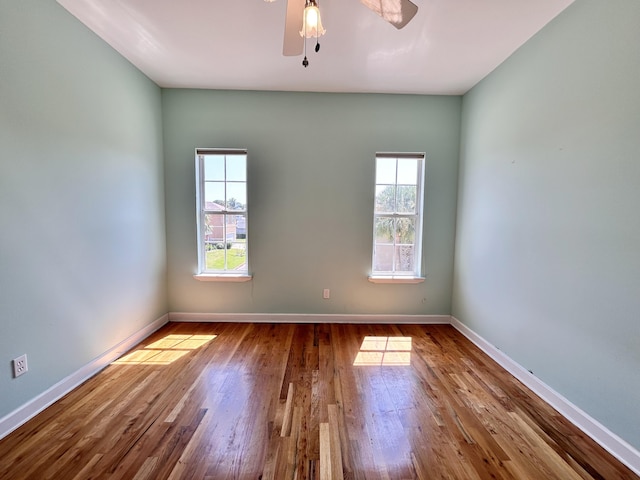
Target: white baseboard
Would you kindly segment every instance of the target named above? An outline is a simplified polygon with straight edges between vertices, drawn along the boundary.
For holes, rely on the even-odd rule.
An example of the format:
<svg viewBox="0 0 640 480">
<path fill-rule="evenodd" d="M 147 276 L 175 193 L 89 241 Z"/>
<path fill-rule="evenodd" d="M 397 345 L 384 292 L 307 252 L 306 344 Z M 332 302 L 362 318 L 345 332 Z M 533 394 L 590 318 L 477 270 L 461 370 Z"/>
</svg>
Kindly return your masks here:
<svg viewBox="0 0 640 480">
<path fill-rule="evenodd" d="M 451 325 L 511 374 L 525 385 L 591 438 L 638 475 L 640 475 L 640 452 L 547 385 L 515 361 L 487 341 L 456 318 L 451 316 Z"/>
<path fill-rule="evenodd" d="M 115 360 L 168 322 L 168 313 L 153 322 L 124 340 L 78 370 L 60 381 L 39 395 L 17 409 L 0 419 L 0 440 L 25 423 L 39 413 L 103 369 Z"/>
<path fill-rule="evenodd" d="M 169 321 L 174 322 L 233 322 L 274 323 L 361 323 L 420 324 L 450 324 L 450 315 L 399 315 L 377 314 L 275 314 L 253 313 L 230 313 L 226 314 L 216 313 L 199 313 L 169 312 Z"/>
</svg>

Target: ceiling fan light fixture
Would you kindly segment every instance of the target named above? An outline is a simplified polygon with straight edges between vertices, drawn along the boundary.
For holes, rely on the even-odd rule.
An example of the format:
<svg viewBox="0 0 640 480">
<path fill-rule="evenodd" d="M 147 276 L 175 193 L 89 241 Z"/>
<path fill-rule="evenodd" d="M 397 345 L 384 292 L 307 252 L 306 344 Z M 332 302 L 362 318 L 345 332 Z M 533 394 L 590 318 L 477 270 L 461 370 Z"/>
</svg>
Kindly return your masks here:
<svg viewBox="0 0 640 480">
<path fill-rule="evenodd" d="M 319 9 L 316 0 L 306 0 L 303 16 L 303 30 L 299 31 L 301 36 L 307 38 L 318 37 L 324 34 L 327 31 L 323 28 Z"/>
</svg>

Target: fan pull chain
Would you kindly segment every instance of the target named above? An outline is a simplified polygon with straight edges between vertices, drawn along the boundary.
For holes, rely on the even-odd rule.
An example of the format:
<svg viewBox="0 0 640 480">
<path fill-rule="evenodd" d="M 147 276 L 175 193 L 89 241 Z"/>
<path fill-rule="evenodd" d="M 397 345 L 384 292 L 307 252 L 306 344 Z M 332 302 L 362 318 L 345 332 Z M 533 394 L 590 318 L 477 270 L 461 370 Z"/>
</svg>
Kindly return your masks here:
<svg viewBox="0 0 640 480">
<path fill-rule="evenodd" d="M 306 68 L 308 67 L 309 63 L 309 62 L 306 55 L 306 15 L 303 14 L 303 27 L 302 33 L 305 33 L 303 34 L 304 52 L 304 58 L 302 62 L 302 65 Z"/>
<path fill-rule="evenodd" d="M 316 42 L 315 51 L 316 53 L 319 52 L 320 46 L 318 39 L 318 29 L 316 29 Z"/>
<path fill-rule="evenodd" d="M 306 55 L 306 38 L 304 38 L 304 58 L 302 62 L 302 64 L 305 68 L 308 67 L 309 63 L 309 62 Z"/>
</svg>

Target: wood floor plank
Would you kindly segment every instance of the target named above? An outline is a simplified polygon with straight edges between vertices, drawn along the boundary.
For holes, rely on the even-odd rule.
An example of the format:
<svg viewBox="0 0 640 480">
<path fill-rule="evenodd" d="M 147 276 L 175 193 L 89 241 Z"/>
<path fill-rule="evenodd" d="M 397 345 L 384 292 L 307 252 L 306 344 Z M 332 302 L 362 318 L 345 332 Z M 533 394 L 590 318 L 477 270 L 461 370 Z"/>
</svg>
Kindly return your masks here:
<svg viewBox="0 0 640 480">
<path fill-rule="evenodd" d="M 340 479 L 344 477 L 342 457 L 341 440 L 339 431 L 340 427 L 339 418 L 339 408 L 335 405 L 328 405 L 328 413 L 329 445 L 330 449 L 332 478 L 336 479 Z"/>
<path fill-rule="evenodd" d="M 331 436 L 328 422 L 324 422 L 320 424 L 319 432 L 320 438 L 319 444 L 320 442 L 320 480 L 333 480 L 333 472 L 331 450 Z"/>
<path fill-rule="evenodd" d="M 288 388 L 285 406 L 284 415 L 281 432 L 281 437 L 289 437 L 291 434 L 291 429 L 293 418 L 293 411 L 295 390 L 295 386 L 293 382 L 290 382 Z"/>
<path fill-rule="evenodd" d="M 391 325 L 222 323 L 169 323 L 130 352 L 0 441 L 0 479 L 5 480 L 44 479 L 107 480 L 180 479 L 315 480 L 319 478 L 376 480 L 437 479 L 470 480 L 500 479 L 591 480 L 636 480 L 640 478 L 601 448 L 451 327 L 442 325 Z"/>
</svg>

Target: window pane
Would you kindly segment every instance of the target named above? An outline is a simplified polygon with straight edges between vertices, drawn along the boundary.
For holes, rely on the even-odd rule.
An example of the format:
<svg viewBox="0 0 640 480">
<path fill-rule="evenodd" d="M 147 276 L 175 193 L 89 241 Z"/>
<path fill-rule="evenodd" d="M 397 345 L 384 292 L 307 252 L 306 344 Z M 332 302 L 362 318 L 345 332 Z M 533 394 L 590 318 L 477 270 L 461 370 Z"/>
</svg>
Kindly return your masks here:
<svg viewBox="0 0 640 480">
<path fill-rule="evenodd" d="M 225 197 L 225 186 L 224 182 L 205 182 L 205 209 L 210 210 L 223 210 L 225 203 L 224 201 Z"/>
<path fill-rule="evenodd" d="M 205 155 L 204 158 L 204 176 L 205 180 L 213 180 L 224 181 L 225 177 L 225 167 L 224 163 L 225 155 Z"/>
<path fill-rule="evenodd" d="M 416 208 L 416 204 L 417 186 L 408 186 L 404 185 L 397 187 L 397 201 L 396 212 L 401 213 L 414 213 Z"/>
<path fill-rule="evenodd" d="M 227 171 L 227 181 L 246 181 L 246 156 L 242 155 L 231 155 L 227 157 L 227 163 L 226 167 Z"/>
<path fill-rule="evenodd" d="M 376 184 L 396 184 L 396 159 L 392 158 L 377 158 L 376 169 Z"/>
<path fill-rule="evenodd" d="M 376 213 L 389 213 L 394 212 L 395 208 L 395 186 L 390 185 L 386 186 L 377 185 L 376 188 L 376 198 L 375 209 Z"/>
<path fill-rule="evenodd" d="M 375 218 L 375 243 L 387 243 L 392 244 L 394 236 L 395 228 L 395 223 L 393 218 L 384 217 L 380 218 Z"/>
<path fill-rule="evenodd" d="M 226 233 L 226 241 L 235 241 L 238 239 L 238 235 L 242 234 L 246 235 L 246 217 L 243 215 L 228 214 L 230 215 L 225 215 L 226 219 L 227 226 Z"/>
<path fill-rule="evenodd" d="M 413 245 L 415 242 L 415 218 L 397 218 L 396 221 L 396 244 L 409 244 Z"/>
<path fill-rule="evenodd" d="M 414 159 L 398 159 L 398 170 L 397 183 L 399 184 L 416 185 L 418 177 L 418 160 Z"/>
<path fill-rule="evenodd" d="M 206 270 L 224 270 L 226 266 L 227 262 L 228 251 L 226 247 L 227 246 L 226 242 L 219 240 L 218 241 L 212 242 L 206 245 L 205 250 L 206 257 L 205 260 L 205 266 Z"/>
<path fill-rule="evenodd" d="M 230 210 L 245 210 L 246 206 L 246 183 L 233 183 L 229 182 L 227 185 L 227 208 Z"/>
<path fill-rule="evenodd" d="M 227 237 L 226 241 L 227 269 L 235 271 L 247 271 L 246 239 L 247 227 L 246 219 L 245 215 L 227 215 Z"/>
<path fill-rule="evenodd" d="M 405 272 L 415 272 L 414 257 L 414 245 L 397 245 L 395 248 L 395 265 L 396 271 Z"/>
<path fill-rule="evenodd" d="M 225 216 L 221 214 L 205 214 L 205 227 L 204 238 L 205 246 L 218 243 L 219 242 L 223 242 L 225 237 L 225 225 L 224 227 Z"/>
<path fill-rule="evenodd" d="M 246 245 L 247 231 L 247 224 L 245 215 L 228 215 L 233 218 L 232 224 L 234 225 L 235 229 L 235 236 L 233 240 L 238 243 L 241 243 L 243 246 Z"/>
<path fill-rule="evenodd" d="M 374 254 L 374 260 L 373 271 L 380 271 L 389 272 L 393 270 L 393 259 L 394 245 L 375 245 Z"/>
</svg>

